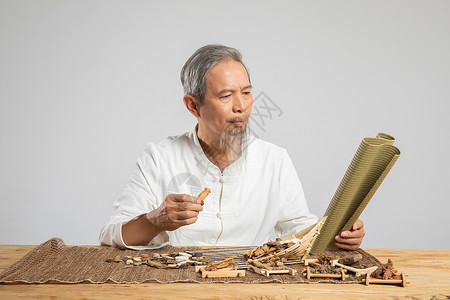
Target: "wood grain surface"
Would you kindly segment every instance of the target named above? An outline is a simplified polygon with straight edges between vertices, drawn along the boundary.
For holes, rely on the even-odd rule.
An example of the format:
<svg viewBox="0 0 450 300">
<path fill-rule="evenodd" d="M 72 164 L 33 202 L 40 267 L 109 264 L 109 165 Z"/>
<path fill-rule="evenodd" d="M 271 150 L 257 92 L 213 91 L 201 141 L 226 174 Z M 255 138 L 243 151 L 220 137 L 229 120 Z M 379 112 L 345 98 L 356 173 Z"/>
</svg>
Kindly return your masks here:
<svg viewBox="0 0 450 300">
<path fill-rule="evenodd" d="M 406 288 L 396 286 L 352 284 L 202 284 L 188 283 L 166 284 L 151 283 L 141 284 L 16 284 L 12 285 L 0 284 L 0 299 L 115 299 L 119 298 L 128 299 L 178 299 L 182 298 L 187 299 L 333 299 L 337 298 L 352 299 L 400 299 L 405 298 L 412 299 L 450 299 L 450 250 L 412 249 L 364 249 L 384 263 L 391 257 L 396 268 L 409 275 L 407 280 L 411 282 Z M 0 273 L 6 269 L 36 246 L 30 246 L 0 245 Z"/>
</svg>

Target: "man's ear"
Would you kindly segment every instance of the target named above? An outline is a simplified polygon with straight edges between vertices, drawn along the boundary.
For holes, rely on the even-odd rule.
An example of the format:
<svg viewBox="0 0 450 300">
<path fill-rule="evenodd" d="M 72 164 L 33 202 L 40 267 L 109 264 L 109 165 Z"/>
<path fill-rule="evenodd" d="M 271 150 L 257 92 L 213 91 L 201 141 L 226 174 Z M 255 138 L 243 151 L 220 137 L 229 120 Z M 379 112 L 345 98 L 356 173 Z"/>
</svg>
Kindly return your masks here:
<svg viewBox="0 0 450 300">
<path fill-rule="evenodd" d="M 195 117 L 200 118 L 199 107 L 200 102 L 197 97 L 190 95 L 186 95 L 183 97 L 183 101 L 185 105 L 189 112 L 195 116 Z"/>
</svg>

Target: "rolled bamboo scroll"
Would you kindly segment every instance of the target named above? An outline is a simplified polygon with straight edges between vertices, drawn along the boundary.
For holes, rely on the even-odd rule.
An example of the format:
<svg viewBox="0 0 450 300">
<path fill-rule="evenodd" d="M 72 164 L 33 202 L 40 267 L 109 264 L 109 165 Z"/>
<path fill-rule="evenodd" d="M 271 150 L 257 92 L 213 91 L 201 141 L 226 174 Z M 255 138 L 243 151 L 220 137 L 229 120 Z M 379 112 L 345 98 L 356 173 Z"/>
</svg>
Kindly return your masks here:
<svg viewBox="0 0 450 300">
<path fill-rule="evenodd" d="M 378 133 L 377 138 L 364 138 L 361 143 L 346 172 L 327 209 L 324 216 L 328 216 L 320 234 L 316 239 L 311 250 L 311 254 L 321 254 L 327 247 L 334 248 L 334 237 L 344 230 L 350 230 L 365 208 L 393 166 L 400 155 L 400 151 L 397 147 L 393 146 L 395 139 L 390 135 L 383 133 Z"/>
</svg>

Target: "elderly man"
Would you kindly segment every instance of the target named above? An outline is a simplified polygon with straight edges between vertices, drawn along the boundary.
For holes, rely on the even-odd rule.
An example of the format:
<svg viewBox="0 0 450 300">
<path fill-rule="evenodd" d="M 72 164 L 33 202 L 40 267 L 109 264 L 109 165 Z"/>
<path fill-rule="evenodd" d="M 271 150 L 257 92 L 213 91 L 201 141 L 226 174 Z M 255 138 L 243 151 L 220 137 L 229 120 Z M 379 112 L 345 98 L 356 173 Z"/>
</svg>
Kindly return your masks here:
<svg viewBox="0 0 450 300">
<path fill-rule="evenodd" d="M 274 236 L 284 237 L 299 231 L 317 222 L 317 217 L 309 212 L 300 181 L 290 158 L 284 149 L 250 135 L 248 127 L 253 101 L 250 77 L 238 50 L 220 45 L 207 45 L 196 51 L 186 62 L 181 72 L 181 79 L 185 93 L 183 101 L 187 109 L 198 121 L 194 130 L 179 136 L 168 138 L 158 143 L 149 143 L 138 161 L 130 181 L 119 199 L 114 205 L 114 213 L 104 226 L 100 235 L 100 243 L 131 249 L 148 249 L 161 247 L 168 244 L 179 246 L 204 246 L 261 245 Z M 350 231 L 345 231 L 336 237 L 336 246 L 351 250 L 358 248 L 364 235 L 363 223 L 359 219 Z M 202 205 L 196 196 L 206 186 L 212 191 Z"/>
</svg>

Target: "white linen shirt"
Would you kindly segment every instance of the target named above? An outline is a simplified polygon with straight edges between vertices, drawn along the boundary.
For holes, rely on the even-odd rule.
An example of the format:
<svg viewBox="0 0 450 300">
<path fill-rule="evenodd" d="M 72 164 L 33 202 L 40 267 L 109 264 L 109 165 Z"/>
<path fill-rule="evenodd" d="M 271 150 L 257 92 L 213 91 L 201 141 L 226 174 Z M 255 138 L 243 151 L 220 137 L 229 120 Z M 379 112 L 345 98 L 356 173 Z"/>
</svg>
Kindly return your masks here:
<svg viewBox="0 0 450 300">
<path fill-rule="evenodd" d="M 113 245 L 121 248 L 142 249 L 155 249 L 169 244 L 175 246 L 256 246 L 264 244 L 273 235 L 284 237 L 297 232 L 317 222 L 318 218 L 309 212 L 302 187 L 292 162 L 285 150 L 261 139 L 252 137 L 244 154 L 221 173 L 220 169 L 209 161 L 202 150 L 195 130 L 179 136 L 168 138 L 159 143 L 149 143 L 138 160 L 134 171 L 129 182 L 120 198 L 114 204 L 114 212 L 102 229 L 99 239 L 102 244 Z M 193 224 L 181 227 L 173 231 L 162 232 L 146 246 L 127 246 L 122 239 L 122 225 L 127 222 L 160 206 L 169 193 L 197 195 L 206 187 L 210 188 L 211 193 L 204 201 L 203 211 L 199 213 L 198 220 Z"/>
</svg>

